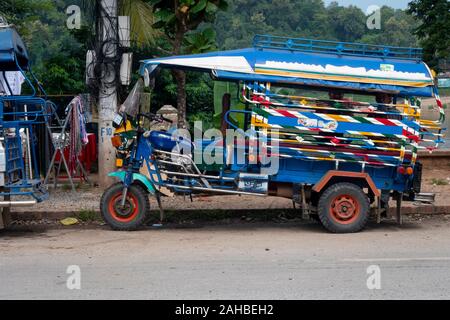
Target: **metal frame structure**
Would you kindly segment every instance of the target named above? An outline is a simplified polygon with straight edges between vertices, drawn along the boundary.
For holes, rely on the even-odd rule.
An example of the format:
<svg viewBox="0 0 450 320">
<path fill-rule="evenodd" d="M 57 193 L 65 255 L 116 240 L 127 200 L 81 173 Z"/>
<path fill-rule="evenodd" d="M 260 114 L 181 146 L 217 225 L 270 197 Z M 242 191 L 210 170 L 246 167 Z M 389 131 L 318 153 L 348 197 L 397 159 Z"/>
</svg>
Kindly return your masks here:
<svg viewBox="0 0 450 320">
<path fill-rule="evenodd" d="M 31 95 L 13 95 L 10 85 L 4 76 L 9 94 L 0 96 L 0 135 L 3 139 L 2 143 L 4 148 L 5 171 L 1 173 L 3 180 L 0 195 L 3 199 L 0 203 L 0 207 L 3 207 L 3 220 L 8 220 L 9 207 L 20 206 L 31 206 L 48 198 L 48 193 L 42 182 L 38 164 L 35 134 L 36 128 L 46 125 L 49 118 L 54 114 L 54 106 L 52 102 L 48 101 L 44 90 L 31 70 L 26 49 L 20 37 L 12 26 L 1 26 L 0 31 L 0 72 L 18 72 L 22 74 L 26 83 L 31 90 Z M 37 97 L 38 91 L 44 97 Z"/>
<path fill-rule="evenodd" d="M 58 126 L 51 126 L 47 123 L 46 127 L 51 139 L 54 150 L 43 184 L 47 185 L 53 173 L 53 184 L 55 189 L 58 184 L 58 178 L 60 175 L 61 169 L 63 165 L 73 192 L 76 191 L 71 171 L 70 171 L 67 160 L 64 153 L 64 149 L 69 145 L 68 139 L 70 135 L 70 131 L 68 130 L 68 126 L 71 120 L 73 104 L 69 104 L 66 117 L 63 122 L 58 116 L 55 117 L 58 124 Z M 77 156 L 76 159 L 76 171 L 81 170 L 80 177 L 90 184 L 87 172 Z M 60 155 L 60 161 L 56 164 L 56 159 L 57 155 Z M 55 133 L 57 137 L 53 137 Z"/>
<path fill-rule="evenodd" d="M 253 46 L 258 49 L 273 49 L 319 53 L 333 53 L 360 56 L 390 58 L 399 58 L 419 61 L 422 59 L 423 49 L 419 48 L 384 46 L 360 43 L 329 41 L 300 38 L 293 38 L 269 35 L 255 35 L 253 42 Z"/>
</svg>

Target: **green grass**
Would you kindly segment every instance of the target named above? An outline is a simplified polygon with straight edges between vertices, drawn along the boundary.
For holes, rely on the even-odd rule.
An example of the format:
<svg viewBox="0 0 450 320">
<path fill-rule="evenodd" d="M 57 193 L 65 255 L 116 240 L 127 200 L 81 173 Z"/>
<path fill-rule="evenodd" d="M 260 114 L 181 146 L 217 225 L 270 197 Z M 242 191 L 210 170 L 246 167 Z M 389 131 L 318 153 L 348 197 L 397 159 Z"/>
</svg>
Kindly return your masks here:
<svg viewBox="0 0 450 320">
<path fill-rule="evenodd" d="M 99 216 L 94 210 L 90 209 L 82 209 L 78 212 L 77 217 L 78 219 L 84 222 L 89 222 L 99 220 Z"/>
<path fill-rule="evenodd" d="M 432 180 L 432 184 L 435 185 L 447 185 L 450 183 L 447 180 L 443 179 L 439 179 L 433 178 Z"/>
<path fill-rule="evenodd" d="M 87 183 L 83 182 L 81 183 L 74 184 L 76 190 L 88 190 L 92 189 L 92 186 Z M 61 189 L 65 191 L 69 191 L 72 190 L 72 187 L 70 183 L 66 183 L 62 185 L 61 184 Z"/>
<path fill-rule="evenodd" d="M 72 188 L 70 184 L 63 184 L 61 187 L 62 190 L 67 191 L 71 190 Z"/>
</svg>

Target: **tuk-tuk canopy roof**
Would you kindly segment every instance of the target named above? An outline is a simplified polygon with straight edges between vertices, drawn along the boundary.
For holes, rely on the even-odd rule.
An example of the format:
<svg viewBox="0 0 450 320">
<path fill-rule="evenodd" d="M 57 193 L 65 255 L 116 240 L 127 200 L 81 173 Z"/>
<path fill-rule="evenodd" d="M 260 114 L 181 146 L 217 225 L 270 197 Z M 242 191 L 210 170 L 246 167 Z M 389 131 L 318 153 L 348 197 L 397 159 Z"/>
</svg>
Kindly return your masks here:
<svg viewBox="0 0 450 320">
<path fill-rule="evenodd" d="M 13 26 L 0 26 L 0 71 L 19 71 L 18 64 L 22 70 L 28 70 L 29 60 L 27 51 L 25 46 L 21 38 Z"/>
<path fill-rule="evenodd" d="M 298 85 L 304 86 L 343 89 L 370 92 L 387 92 L 404 96 L 433 96 L 434 81 L 430 69 L 421 59 L 422 49 L 395 47 L 383 47 L 371 45 L 302 39 L 294 39 L 270 36 L 256 36 L 252 48 L 159 58 L 141 61 L 141 72 L 143 76 L 146 70 L 151 74 L 159 67 L 208 72 L 217 80 L 232 81 L 252 81 L 269 82 L 273 84 Z"/>
</svg>

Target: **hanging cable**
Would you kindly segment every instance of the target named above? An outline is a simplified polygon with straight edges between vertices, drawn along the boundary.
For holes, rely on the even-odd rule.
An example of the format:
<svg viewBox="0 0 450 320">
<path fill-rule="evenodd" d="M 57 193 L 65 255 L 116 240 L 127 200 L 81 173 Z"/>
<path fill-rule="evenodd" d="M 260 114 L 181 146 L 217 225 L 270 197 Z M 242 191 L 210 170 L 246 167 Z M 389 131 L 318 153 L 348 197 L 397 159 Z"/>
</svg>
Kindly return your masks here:
<svg viewBox="0 0 450 320">
<path fill-rule="evenodd" d="M 94 58 L 88 66 L 86 71 L 89 76 L 88 86 L 90 93 L 98 97 L 101 89 L 107 92 L 106 96 L 110 96 L 116 94 L 120 95 L 122 88 L 120 78 L 120 68 L 122 61 L 122 54 L 127 50 L 121 44 L 119 40 L 119 26 L 117 17 L 112 17 L 108 11 L 102 6 L 100 1 L 96 1 L 93 18 L 95 19 L 95 24 L 96 34 L 91 46 L 95 54 Z M 106 79 L 112 79 L 107 82 Z M 109 90 L 114 87 L 113 91 Z"/>
</svg>

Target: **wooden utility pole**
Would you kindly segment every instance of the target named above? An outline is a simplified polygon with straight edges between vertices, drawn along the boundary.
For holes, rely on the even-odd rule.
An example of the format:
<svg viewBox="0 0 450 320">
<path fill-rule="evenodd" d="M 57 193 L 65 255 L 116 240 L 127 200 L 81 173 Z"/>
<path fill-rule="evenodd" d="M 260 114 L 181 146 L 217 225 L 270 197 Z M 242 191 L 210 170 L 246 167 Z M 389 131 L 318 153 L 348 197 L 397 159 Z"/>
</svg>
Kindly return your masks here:
<svg viewBox="0 0 450 320">
<path fill-rule="evenodd" d="M 99 185 L 106 188 L 113 180 L 106 175 L 115 170 L 115 150 L 111 143 L 111 137 L 113 133 L 112 121 L 117 108 L 117 92 L 116 69 L 115 62 L 111 63 L 103 63 L 102 75 L 100 87 L 98 113 L 99 117 L 98 128 L 98 137 L 99 143 L 98 147 L 99 153 L 98 159 L 99 169 Z M 117 9 L 117 0 L 100 0 L 102 9 L 100 18 L 102 22 L 99 25 L 98 41 L 103 43 L 100 50 L 103 52 L 104 60 L 117 61 L 118 26 Z"/>
</svg>

